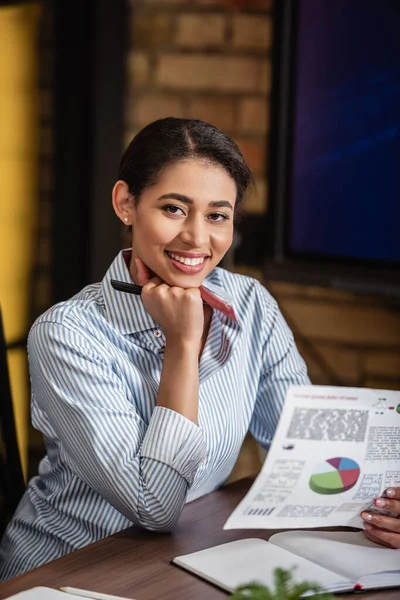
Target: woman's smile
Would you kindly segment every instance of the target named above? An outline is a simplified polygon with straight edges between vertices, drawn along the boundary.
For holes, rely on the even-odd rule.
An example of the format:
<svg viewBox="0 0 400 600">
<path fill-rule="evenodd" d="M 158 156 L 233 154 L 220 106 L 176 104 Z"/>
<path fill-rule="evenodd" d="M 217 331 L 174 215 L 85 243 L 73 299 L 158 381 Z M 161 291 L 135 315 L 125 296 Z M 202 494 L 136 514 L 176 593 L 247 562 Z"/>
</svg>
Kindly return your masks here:
<svg viewBox="0 0 400 600">
<path fill-rule="evenodd" d="M 208 255 L 199 253 L 179 252 L 172 252 L 166 250 L 165 252 L 173 267 L 179 271 L 188 275 L 200 273 L 206 265 L 208 259 Z"/>
</svg>

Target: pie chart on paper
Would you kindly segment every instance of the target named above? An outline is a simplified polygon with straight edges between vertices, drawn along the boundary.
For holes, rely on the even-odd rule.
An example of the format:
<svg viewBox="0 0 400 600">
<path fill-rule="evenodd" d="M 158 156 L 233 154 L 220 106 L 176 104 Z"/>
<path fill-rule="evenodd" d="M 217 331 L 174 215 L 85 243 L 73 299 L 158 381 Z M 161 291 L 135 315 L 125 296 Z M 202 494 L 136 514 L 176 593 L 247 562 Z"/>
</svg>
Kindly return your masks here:
<svg viewBox="0 0 400 600">
<path fill-rule="evenodd" d="M 342 493 L 350 489 L 356 484 L 360 474 L 360 468 L 357 462 L 349 458 L 342 457 L 328 459 L 317 466 L 310 478 L 309 485 L 312 491 L 321 494 L 335 494 Z"/>
</svg>

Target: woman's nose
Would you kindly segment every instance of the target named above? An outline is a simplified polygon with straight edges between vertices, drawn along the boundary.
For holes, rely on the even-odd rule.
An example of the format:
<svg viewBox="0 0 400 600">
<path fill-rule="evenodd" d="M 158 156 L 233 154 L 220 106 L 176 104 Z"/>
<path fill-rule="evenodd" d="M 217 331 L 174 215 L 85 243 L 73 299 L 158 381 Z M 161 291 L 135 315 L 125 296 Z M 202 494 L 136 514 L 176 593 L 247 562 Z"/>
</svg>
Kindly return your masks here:
<svg viewBox="0 0 400 600">
<path fill-rule="evenodd" d="M 208 243 L 207 225 L 202 217 L 198 218 L 194 218 L 186 220 L 181 233 L 181 238 L 183 242 L 189 244 L 191 247 L 201 249 Z"/>
</svg>

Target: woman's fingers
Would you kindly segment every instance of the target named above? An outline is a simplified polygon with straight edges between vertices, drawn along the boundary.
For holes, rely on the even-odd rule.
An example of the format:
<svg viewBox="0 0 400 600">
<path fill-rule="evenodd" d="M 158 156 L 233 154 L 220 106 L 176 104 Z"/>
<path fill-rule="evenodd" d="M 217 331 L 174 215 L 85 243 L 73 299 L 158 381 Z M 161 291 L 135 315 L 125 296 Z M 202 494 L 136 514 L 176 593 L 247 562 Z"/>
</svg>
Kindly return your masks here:
<svg viewBox="0 0 400 600">
<path fill-rule="evenodd" d="M 135 278 L 136 282 L 143 287 L 141 295 L 143 303 L 147 311 L 154 320 L 163 330 L 169 340 L 177 339 L 178 341 L 187 340 L 198 342 L 202 336 L 204 324 L 204 316 L 201 295 L 198 288 L 185 289 L 169 285 L 153 274 L 140 258 L 135 258 L 137 274 Z"/>
<path fill-rule="evenodd" d="M 400 517 L 400 487 L 394 487 L 388 489 L 384 492 L 383 496 L 375 500 L 375 505 L 380 508 L 395 514 Z"/>
<path fill-rule="evenodd" d="M 371 524 L 378 528 L 387 530 L 395 532 L 400 534 L 400 519 L 395 517 L 386 516 L 372 512 L 365 511 L 361 515 L 366 524 Z"/>
<path fill-rule="evenodd" d="M 142 300 L 146 296 L 151 295 L 157 288 L 157 294 L 161 295 L 167 292 L 169 286 L 158 277 L 157 276 L 152 278 L 143 286 L 142 295 Z"/>
<path fill-rule="evenodd" d="M 386 490 L 383 496 L 375 500 L 375 505 L 383 511 L 388 511 L 389 515 L 372 511 L 364 511 L 361 515 L 365 523 L 364 527 L 366 535 L 373 541 L 396 548 L 400 548 L 400 487 L 393 487 Z"/>
<path fill-rule="evenodd" d="M 399 549 L 400 547 L 400 535 L 374 527 L 374 526 L 367 523 L 364 530 L 366 537 L 372 541 L 379 544 L 392 548 Z"/>
</svg>

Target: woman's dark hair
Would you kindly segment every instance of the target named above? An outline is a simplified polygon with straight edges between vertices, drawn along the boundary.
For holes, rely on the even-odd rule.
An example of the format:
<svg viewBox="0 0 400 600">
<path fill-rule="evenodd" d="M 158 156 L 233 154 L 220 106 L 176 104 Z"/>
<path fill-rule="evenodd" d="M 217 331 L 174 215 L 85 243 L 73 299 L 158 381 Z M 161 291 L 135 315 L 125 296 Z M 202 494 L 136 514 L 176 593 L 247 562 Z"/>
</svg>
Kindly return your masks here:
<svg viewBox="0 0 400 600">
<path fill-rule="evenodd" d="M 133 139 L 123 155 L 120 164 L 118 178 L 126 182 L 132 195 L 138 201 L 143 191 L 155 184 L 157 180 L 166 168 L 181 160 L 192 158 L 203 159 L 223 168 L 236 183 L 237 193 L 235 212 L 236 218 L 240 213 L 245 194 L 252 180 L 252 174 L 236 144 L 219 129 L 200 120 L 169 117 L 152 122 L 141 130 Z"/>
</svg>

